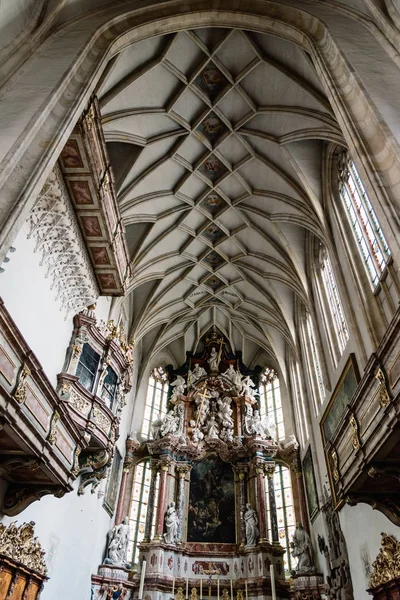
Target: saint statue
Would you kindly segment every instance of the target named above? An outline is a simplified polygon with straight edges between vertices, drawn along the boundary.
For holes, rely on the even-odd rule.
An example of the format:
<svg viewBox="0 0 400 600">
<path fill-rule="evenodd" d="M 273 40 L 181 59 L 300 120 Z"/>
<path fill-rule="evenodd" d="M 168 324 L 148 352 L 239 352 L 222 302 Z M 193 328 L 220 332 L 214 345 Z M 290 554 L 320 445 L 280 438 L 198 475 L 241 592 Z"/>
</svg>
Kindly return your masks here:
<svg viewBox="0 0 400 600">
<path fill-rule="evenodd" d="M 210 356 L 207 362 L 208 362 L 210 369 L 211 372 L 218 372 L 219 362 L 219 357 L 215 347 L 212 347 L 211 351 Z"/>
<path fill-rule="evenodd" d="M 248 375 L 242 379 L 241 384 L 241 394 L 249 396 L 250 398 L 254 398 L 254 389 L 255 385 L 253 381 L 251 379 L 249 375 Z"/>
<path fill-rule="evenodd" d="M 291 542 L 292 556 L 298 559 L 297 567 L 295 573 L 297 574 L 314 572 L 313 550 L 310 537 L 307 531 L 305 531 L 301 523 L 298 523 Z"/>
<path fill-rule="evenodd" d="M 177 375 L 176 380 L 171 383 L 171 387 L 173 387 L 174 388 L 172 394 L 171 399 L 176 399 L 179 395 L 184 394 L 186 388 L 186 384 L 184 379 L 181 375 Z"/>
<path fill-rule="evenodd" d="M 189 370 L 187 379 L 188 381 L 188 386 L 189 388 L 193 386 L 200 378 L 207 375 L 206 371 L 202 366 L 201 368 L 197 362 L 194 367 L 193 371 Z"/>
<path fill-rule="evenodd" d="M 235 384 L 236 378 L 236 372 L 233 364 L 230 364 L 228 369 L 222 374 L 227 378 L 234 384 Z"/>
<path fill-rule="evenodd" d="M 214 415 L 211 415 L 206 427 L 207 436 L 210 438 L 215 438 L 215 439 L 219 438 L 219 428 Z"/>
<path fill-rule="evenodd" d="M 161 428 L 163 424 L 163 419 L 160 413 L 159 412 L 157 419 L 151 424 L 151 428 L 152 436 L 153 440 L 158 440 L 161 436 Z"/>
<path fill-rule="evenodd" d="M 259 533 L 258 526 L 258 518 L 255 510 L 251 508 L 251 506 L 248 502 L 246 505 L 246 510 L 244 514 L 245 527 L 246 539 L 246 546 L 251 547 L 256 546 L 257 542 L 257 538 Z"/>
<path fill-rule="evenodd" d="M 106 556 L 103 564 L 119 565 L 126 566 L 126 557 L 129 539 L 129 518 L 125 517 L 122 523 L 113 527 L 108 536 L 108 544 Z"/>
<path fill-rule="evenodd" d="M 165 521 L 166 533 L 164 533 L 164 541 L 169 544 L 176 544 L 177 540 L 178 524 L 179 518 L 176 512 L 175 506 L 175 502 L 173 501 L 168 505 L 165 517 Z"/>
<path fill-rule="evenodd" d="M 229 429 L 234 427 L 234 422 L 232 417 L 233 411 L 231 407 L 231 403 L 232 399 L 227 396 L 222 399 L 218 398 L 217 403 L 219 409 L 218 414 L 218 418 L 223 428 L 229 428 Z"/>
</svg>

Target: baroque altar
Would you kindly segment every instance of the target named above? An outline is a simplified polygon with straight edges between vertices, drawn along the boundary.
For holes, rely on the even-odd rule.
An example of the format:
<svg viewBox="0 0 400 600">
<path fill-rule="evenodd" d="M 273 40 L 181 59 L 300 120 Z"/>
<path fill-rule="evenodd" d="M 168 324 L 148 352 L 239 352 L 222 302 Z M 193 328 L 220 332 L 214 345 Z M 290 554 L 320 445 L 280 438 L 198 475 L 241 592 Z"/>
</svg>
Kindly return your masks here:
<svg viewBox="0 0 400 600">
<path fill-rule="evenodd" d="M 290 597 L 283 566 L 284 550 L 279 541 L 273 477 L 277 460 L 296 457 L 298 445 L 295 439 L 285 448 L 276 441 L 275 426 L 261 413 L 258 401 L 257 373 L 248 371 L 239 356 L 228 352 L 226 340 L 215 330 L 204 341 L 204 352 L 191 356 L 182 368 L 170 374 L 170 398 L 167 414 L 156 419 L 152 426 L 152 438 L 142 443 L 136 453 L 136 462 L 150 457 L 151 476 L 144 538 L 140 546 L 141 585 L 138 594 L 139 599 L 159 600 L 183 595 L 187 598 L 230 598 L 235 597 L 267 599 Z"/>
</svg>

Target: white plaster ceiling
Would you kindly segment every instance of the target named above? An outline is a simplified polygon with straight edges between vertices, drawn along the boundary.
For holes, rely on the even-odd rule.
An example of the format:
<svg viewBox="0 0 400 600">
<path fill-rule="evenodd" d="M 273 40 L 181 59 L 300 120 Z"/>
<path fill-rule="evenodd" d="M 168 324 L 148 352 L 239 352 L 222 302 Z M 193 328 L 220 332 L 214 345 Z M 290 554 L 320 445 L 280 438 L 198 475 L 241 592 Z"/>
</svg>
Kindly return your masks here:
<svg viewBox="0 0 400 600">
<path fill-rule="evenodd" d="M 305 269 L 305 239 L 307 230 L 324 239 L 320 189 L 321 154 L 324 140 L 342 143 L 341 133 L 308 55 L 289 42 L 270 36 L 228 29 L 199 29 L 150 39 L 127 48 L 112 62 L 98 92 L 106 140 L 115 174 L 122 217 L 125 223 L 133 270 L 131 289 L 133 310 L 132 335 L 142 342 L 146 360 L 183 338 L 182 351 L 175 361 L 183 362 L 185 349 L 195 351 L 199 338 L 214 323 L 230 338 L 233 349 L 245 351 L 244 360 L 250 364 L 260 351 L 283 363 L 286 345 L 294 347 L 294 296 L 307 303 L 309 294 Z"/>
</svg>

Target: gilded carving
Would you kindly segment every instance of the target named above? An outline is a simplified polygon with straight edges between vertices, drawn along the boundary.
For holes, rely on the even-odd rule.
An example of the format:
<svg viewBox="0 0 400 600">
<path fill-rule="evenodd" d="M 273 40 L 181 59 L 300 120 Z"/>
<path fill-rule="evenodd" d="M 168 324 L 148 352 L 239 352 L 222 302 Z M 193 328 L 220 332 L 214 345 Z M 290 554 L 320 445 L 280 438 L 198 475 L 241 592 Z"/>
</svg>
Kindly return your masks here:
<svg viewBox="0 0 400 600">
<path fill-rule="evenodd" d="M 385 375 L 383 371 L 380 367 L 375 376 L 379 383 L 379 402 L 382 408 L 387 407 L 390 403 L 390 396 L 387 388 Z"/>
<path fill-rule="evenodd" d="M 110 429 L 111 421 L 101 409 L 95 406 L 93 409 L 92 415 L 92 419 L 95 423 L 103 432 L 107 434 L 108 433 Z"/>
<path fill-rule="evenodd" d="M 175 599 L 178 600 L 184 600 L 184 597 L 183 590 L 180 586 L 177 590 L 177 593 Z"/>
<path fill-rule="evenodd" d="M 6 527 L 0 523 L 0 553 L 38 573 L 46 576 L 47 568 L 44 559 L 45 552 L 42 549 L 37 537 L 34 536 L 34 522 L 24 523 L 18 527 L 15 522 Z"/>
<path fill-rule="evenodd" d="M 18 383 L 14 393 L 14 398 L 20 403 L 25 402 L 26 398 L 26 382 L 27 378 L 32 374 L 28 366 L 24 364 L 18 378 Z"/>
<path fill-rule="evenodd" d="M 331 455 L 333 465 L 332 474 L 335 483 L 339 483 L 340 477 L 338 466 L 338 458 L 336 450 L 332 450 Z"/>
<path fill-rule="evenodd" d="M 352 443 L 354 450 L 358 450 L 360 448 L 361 442 L 360 444 L 359 431 L 359 426 L 353 414 L 350 418 L 350 424 L 352 428 L 353 432 L 352 433 Z"/>
<path fill-rule="evenodd" d="M 79 472 L 80 468 L 79 461 L 79 457 L 81 452 L 81 448 L 78 446 L 77 445 L 75 452 L 74 462 L 73 467 L 71 471 L 72 475 L 77 476 Z"/>
<path fill-rule="evenodd" d="M 369 584 L 371 588 L 374 588 L 389 581 L 400 576 L 400 543 L 394 536 L 382 533 L 381 547 L 376 560 L 372 563 L 373 570 L 370 579 Z"/>
<path fill-rule="evenodd" d="M 72 389 L 71 388 L 71 393 L 70 397 L 71 405 L 79 412 L 86 416 L 88 412 L 91 405 L 91 403 L 87 400 L 79 395 Z"/>
<path fill-rule="evenodd" d="M 56 410 L 53 415 L 52 420 L 50 432 L 48 438 L 49 443 L 53 445 L 56 444 L 57 440 L 57 424 L 60 418 L 60 414 Z"/>
</svg>

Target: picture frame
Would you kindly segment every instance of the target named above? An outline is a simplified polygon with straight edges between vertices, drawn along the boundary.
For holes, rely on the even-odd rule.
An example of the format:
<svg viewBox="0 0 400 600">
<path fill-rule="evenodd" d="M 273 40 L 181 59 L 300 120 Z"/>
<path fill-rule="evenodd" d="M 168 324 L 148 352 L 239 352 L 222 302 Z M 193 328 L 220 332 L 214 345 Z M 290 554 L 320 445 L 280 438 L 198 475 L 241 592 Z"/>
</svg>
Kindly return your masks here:
<svg viewBox="0 0 400 600">
<path fill-rule="evenodd" d="M 320 423 L 321 431 L 324 447 L 331 441 L 337 430 L 347 406 L 350 404 L 358 385 L 360 378 L 358 368 L 353 352 L 348 359 L 326 409 L 323 415 Z"/>
<path fill-rule="evenodd" d="M 307 502 L 309 517 L 312 523 L 317 516 L 320 510 L 316 482 L 311 446 L 309 446 L 304 456 L 302 463 L 303 478 Z"/>
<path fill-rule="evenodd" d="M 115 448 L 115 452 L 112 464 L 109 471 L 106 490 L 103 503 L 103 506 L 110 516 L 113 516 L 115 509 L 116 505 L 119 486 L 121 468 L 122 464 L 122 456 L 118 449 L 119 448 Z"/>
</svg>

